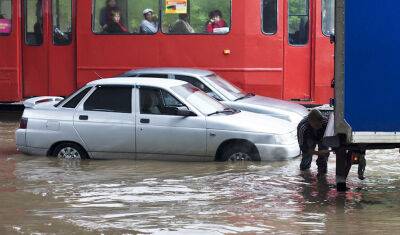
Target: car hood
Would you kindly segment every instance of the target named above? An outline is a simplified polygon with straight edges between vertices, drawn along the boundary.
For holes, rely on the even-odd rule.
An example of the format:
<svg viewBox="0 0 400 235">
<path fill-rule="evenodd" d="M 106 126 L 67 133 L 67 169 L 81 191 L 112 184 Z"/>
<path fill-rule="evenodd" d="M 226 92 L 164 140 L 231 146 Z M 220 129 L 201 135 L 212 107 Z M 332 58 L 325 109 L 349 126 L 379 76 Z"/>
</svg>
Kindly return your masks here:
<svg viewBox="0 0 400 235">
<path fill-rule="evenodd" d="M 285 120 L 262 114 L 255 113 L 243 111 L 235 114 L 228 115 L 226 114 L 213 115 L 207 117 L 207 128 L 212 129 L 234 131 L 252 132 L 274 134 L 284 134 L 292 132 L 296 129 L 295 125 L 291 122 Z"/>
<path fill-rule="evenodd" d="M 305 116 L 308 114 L 308 110 L 303 106 L 302 105 L 291 102 L 273 98 L 261 96 L 256 95 L 252 97 L 236 101 L 236 102 L 253 105 L 261 106 L 265 106 L 269 108 L 272 108 L 279 109 L 287 111 L 294 112 L 303 116 Z"/>
<path fill-rule="evenodd" d="M 297 124 L 308 114 L 308 110 L 304 106 L 294 103 L 277 99 L 267 97 L 259 96 L 253 96 L 255 97 L 246 98 L 241 100 L 235 101 L 224 101 L 222 102 L 231 107 L 236 109 L 258 113 L 265 114 L 282 119 L 290 121 Z"/>
</svg>

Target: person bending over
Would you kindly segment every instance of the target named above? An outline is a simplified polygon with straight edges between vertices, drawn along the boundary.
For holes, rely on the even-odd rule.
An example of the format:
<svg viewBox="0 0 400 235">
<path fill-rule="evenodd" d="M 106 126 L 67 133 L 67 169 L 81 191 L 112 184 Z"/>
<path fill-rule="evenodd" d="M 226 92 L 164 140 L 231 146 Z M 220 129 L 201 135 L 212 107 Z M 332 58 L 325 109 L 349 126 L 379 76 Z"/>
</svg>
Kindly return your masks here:
<svg viewBox="0 0 400 235">
<path fill-rule="evenodd" d="M 322 115 L 320 111 L 313 109 L 315 110 L 310 111 L 309 115 L 302 120 L 299 124 L 297 129 L 297 133 L 300 149 L 302 153 L 302 158 L 300 166 L 300 170 L 304 171 L 310 169 L 313 155 L 318 155 L 317 163 L 319 176 L 327 173 L 327 163 L 329 155 L 331 151 L 327 147 L 322 144 L 322 141 L 328 121 L 328 119 Z M 318 145 L 318 150 L 315 149 Z"/>
</svg>

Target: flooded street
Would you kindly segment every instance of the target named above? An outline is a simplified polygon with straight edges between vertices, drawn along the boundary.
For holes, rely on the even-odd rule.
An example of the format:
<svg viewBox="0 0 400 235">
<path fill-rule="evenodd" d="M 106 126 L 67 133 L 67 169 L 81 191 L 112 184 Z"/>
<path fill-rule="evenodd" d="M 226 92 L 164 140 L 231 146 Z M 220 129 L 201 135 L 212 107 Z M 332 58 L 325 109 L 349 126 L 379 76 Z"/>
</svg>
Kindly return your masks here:
<svg viewBox="0 0 400 235">
<path fill-rule="evenodd" d="M 369 151 L 367 157 L 366 181 L 359 181 L 356 173 L 357 167 L 353 167 L 347 184 L 352 189 L 346 193 L 337 193 L 335 187 L 335 159 L 332 155 L 329 162 L 329 173 L 326 178 L 317 179 L 315 160 L 311 172 L 301 173 L 298 169 L 300 158 L 285 162 L 267 163 L 214 163 L 113 160 L 63 161 L 47 157 L 32 157 L 19 154 L 15 151 L 14 132 L 18 125 L 17 115 L 1 112 L 0 120 L 0 234 L 58 233 L 63 234 L 122 234 L 151 233 L 166 234 L 178 232 L 188 234 L 233 234 L 237 233 L 254 234 L 323 234 L 327 233 L 362 234 L 392 234 L 400 230 L 400 160 L 398 150 L 380 151 Z"/>
</svg>

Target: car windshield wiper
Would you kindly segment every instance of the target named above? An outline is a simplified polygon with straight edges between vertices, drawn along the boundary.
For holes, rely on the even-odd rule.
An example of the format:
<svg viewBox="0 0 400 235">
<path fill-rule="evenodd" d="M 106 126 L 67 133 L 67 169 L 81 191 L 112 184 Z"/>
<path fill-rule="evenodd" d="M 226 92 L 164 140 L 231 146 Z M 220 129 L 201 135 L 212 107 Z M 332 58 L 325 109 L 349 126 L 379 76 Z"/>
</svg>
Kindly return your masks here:
<svg viewBox="0 0 400 235">
<path fill-rule="evenodd" d="M 226 108 L 223 110 L 217 111 L 209 114 L 206 116 L 210 116 L 223 113 L 235 113 L 239 112 L 238 110 L 231 108 Z"/>
<path fill-rule="evenodd" d="M 255 94 L 253 93 L 247 93 L 247 94 L 243 96 L 236 99 L 235 101 L 241 100 L 247 98 L 255 96 Z"/>
</svg>

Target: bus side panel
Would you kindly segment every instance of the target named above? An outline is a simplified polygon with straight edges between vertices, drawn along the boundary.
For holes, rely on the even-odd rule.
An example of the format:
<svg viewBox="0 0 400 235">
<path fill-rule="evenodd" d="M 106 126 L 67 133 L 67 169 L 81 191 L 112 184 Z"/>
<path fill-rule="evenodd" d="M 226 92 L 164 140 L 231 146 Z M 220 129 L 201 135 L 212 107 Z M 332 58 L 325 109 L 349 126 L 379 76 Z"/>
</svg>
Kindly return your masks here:
<svg viewBox="0 0 400 235">
<path fill-rule="evenodd" d="M 272 36 L 263 35 L 261 29 L 260 2 L 248 1 L 232 1 L 232 24 L 231 31 L 225 35 L 169 35 L 159 32 L 155 35 L 97 35 L 91 32 L 91 16 L 92 6 L 91 1 L 79 1 L 77 9 L 80 21 L 77 27 L 77 71 L 78 87 L 82 86 L 87 82 L 97 78 L 96 73 L 102 77 L 113 76 L 133 68 L 150 67 L 193 67 L 212 70 L 237 85 L 249 91 L 264 95 L 281 98 L 283 93 L 282 80 L 283 75 L 282 32 Z M 259 14 L 250 14 L 248 18 L 243 18 L 246 12 L 255 12 Z"/>
<path fill-rule="evenodd" d="M 353 132 L 396 132 L 400 131 L 400 126 L 399 122 L 400 110 L 398 106 L 400 99 L 400 62 L 399 58 L 400 46 L 400 29 L 397 23 L 398 19 L 398 10 L 400 7 L 400 2 L 396 1 L 381 1 L 367 0 L 362 2 L 349 0 L 345 2 L 346 9 L 345 36 L 345 104 L 344 110 L 345 114 L 345 118 L 351 127 Z"/>
<path fill-rule="evenodd" d="M 328 35 L 324 35 L 322 31 L 322 5 L 322 1 L 317 1 L 316 4 L 315 14 L 316 18 L 316 26 L 313 32 L 315 38 L 314 53 L 313 63 L 314 61 L 314 72 L 313 91 L 313 99 L 320 103 L 325 104 L 329 103 L 330 99 L 333 98 L 333 90 L 331 86 L 331 83 L 334 78 L 334 45 L 330 42 L 330 38 Z"/>
<path fill-rule="evenodd" d="M 20 5 L 19 1 L 12 1 L 12 21 L 11 19 L 12 28 L 11 34 L 7 35 L 0 35 L 0 102 L 8 102 L 17 101 L 22 99 L 22 90 L 20 70 L 21 66 L 20 59 L 20 34 L 19 13 Z"/>
<path fill-rule="evenodd" d="M 247 1 L 237 2 L 233 1 L 235 11 L 242 6 L 238 4 L 245 4 L 245 11 L 238 14 L 234 13 L 233 18 L 235 27 L 238 21 L 244 21 L 244 23 L 238 31 L 242 32 L 243 42 L 244 59 L 242 67 L 242 73 L 244 77 L 244 83 L 239 86 L 243 88 L 247 91 L 261 95 L 277 98 L 283 98 L 284 89 L 283 88 L 283 35 L 283 4 L 277 3 L 277 32 L 273 34 L 267 34 L 263 33 L 262 18 L 263 13 L 260 9 L 261 1 Z M 230 81 L 235 82 L 234 76 L 225 75 L 224 77 Z M 237 42 L 240 46 L 240 41 Z"/>
<path fill-rule="evenodd" d="M 75 64 L 76 57 L 75 48 L 76 50 L 75 31 L 75 21 L 76 17 L 75 12 L 76 0 L 71 1 L 72 5 L 71 14 L 72 12 L 71 22 L 70 22 L 72 30 L 71 37 L 71 42 L 66 45 L 55 45 L 55 43 L 51 41 L 48 49 L 49 53 L 49 95 L 66 96 L 72 92 L 76 89 L 76 79 L 75 72 L 76 62 Z M 51 33 L 50 37 L 53 37 L 53 33 Z M 55 23 L 53 20 L 52 22 L 53 26 Z M 52 4 L 56 4 L 56 2 L 52 2 Z M 56 12 L 52 12 L 53 15 Z"/>
</svg>

